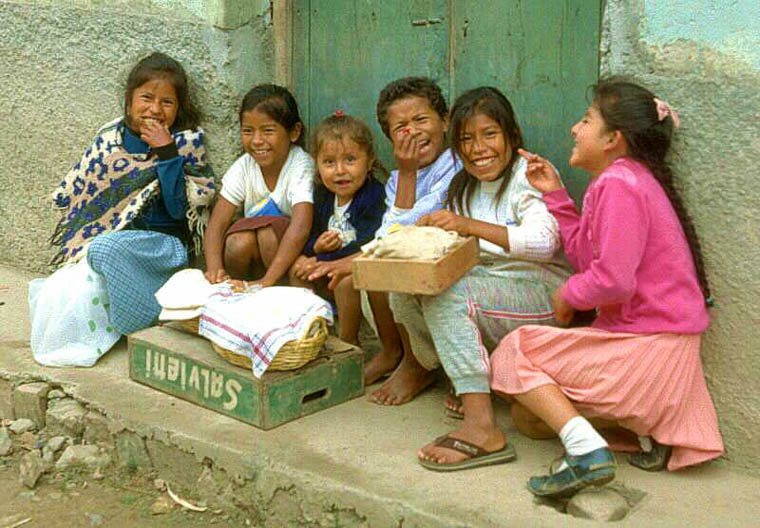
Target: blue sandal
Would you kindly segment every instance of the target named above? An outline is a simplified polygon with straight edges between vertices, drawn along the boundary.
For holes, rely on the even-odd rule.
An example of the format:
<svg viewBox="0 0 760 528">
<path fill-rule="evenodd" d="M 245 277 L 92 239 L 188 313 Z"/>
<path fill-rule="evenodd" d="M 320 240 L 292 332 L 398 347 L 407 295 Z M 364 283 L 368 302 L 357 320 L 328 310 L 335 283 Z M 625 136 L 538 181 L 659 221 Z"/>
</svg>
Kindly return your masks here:
<svg viewBox="0 0 760 528">
<path fill-rule="evenodd" d="M 573 495 L 582 489 L 590 485 L 601 486 L 611 482 L 615 476 L 616 460 L 609 448 L 603 447 L 581 456 L 566 455 L 562 458 L 567 464 L 568 468 L 555 473 L 551 468 L 549 475 L 531 477 L 527 484 L 529 491 L 537 496 L 551 498 L 565 498 Z"/>
</svg>

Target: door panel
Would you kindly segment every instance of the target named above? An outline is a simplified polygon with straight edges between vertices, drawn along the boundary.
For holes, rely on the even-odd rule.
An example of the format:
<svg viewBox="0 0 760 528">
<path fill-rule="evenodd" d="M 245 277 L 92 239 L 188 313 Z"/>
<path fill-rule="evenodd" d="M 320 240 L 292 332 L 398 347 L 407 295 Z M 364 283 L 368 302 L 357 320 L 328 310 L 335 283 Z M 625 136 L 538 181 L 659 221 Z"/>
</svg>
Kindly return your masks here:
<svg viewBox="0 0 760 528">
<path fill-rule="evenodd" d="M 302 109 L 307 128 L 311 129 L 324 117 L 339 109 L 363 119 L 371 126 L 379 156 L 389 169 L 393 167 L 392 149 L 377 123 L 375 109 L 379 92 L 389 82 L 401 76 L 422 75 L 435 79 L 445 91 L 448 87 L 447 59 L 448 29 L 449 25 L 447 0 L 295 0 L 294 74 L 296 97 Z"/>
<path fill-rule="evenodd" d="M 588 180 L 581 172 L 570 168 L 567 163 L 572 145 L 569 128 L 583 113 L 587 105 L 585 98 L 586 90 L 598 78 L 598 62 L 600 7 L 599 2 L 567 0 L 513 1 L 497 0 L 455 0 L 453 22 L 454 64 L 452 77 L 453 91 L 458 94 L 476 86 L 491 85 L 503 90 L 514 106 L 527 148 L 545 156 L 558 167 L 571 193 L 578 198 Z"/>
<path fill-rule="evenodd" d="M 409 75 L 426 75 L 437 81 L 450 103 L 466 89 L 483 85 L 493 85 L 502 90 L 513 103 L 525 138 L 526 147 L 544 155 L 558 167 L 571 193 L 578 199 L 587 181 L 580 171 L 569 169 L 567 162 L 572 145 L 568 129 L 584 112 L 586 88 L 598 78 L 600 1 L 552 0 L 292 0 L 294 9 L 293 34 L 293 75 L 296 95 L 308 129 L 338 108 L 362 118 L 371 126 L 380 158 L 390 168 L 394 167 L 391 146 L 376 123 L 375 108 L 379 92 L 390 80 Z"/>
</svg>

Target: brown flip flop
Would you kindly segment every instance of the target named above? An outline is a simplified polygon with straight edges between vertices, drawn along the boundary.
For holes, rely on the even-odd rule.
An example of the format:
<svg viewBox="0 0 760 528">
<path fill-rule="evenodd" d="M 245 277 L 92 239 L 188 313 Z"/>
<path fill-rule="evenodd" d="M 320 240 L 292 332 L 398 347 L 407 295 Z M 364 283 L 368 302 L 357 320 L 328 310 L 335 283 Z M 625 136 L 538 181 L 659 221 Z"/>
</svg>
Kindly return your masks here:
<svg viewBox="0 0 760 528">
<path fill-rule="evenodd" d="M 486 451 L 479 446 L 463 440 L 455 438 L 449 435 L 444 435 L 436 439 L 434 443 L 437 446 L 451 449 L 469 456 L 467 459 L 457 462 L 446 464 L 442 464 L 422 459 L 418 459 L 418 463 L 427 469 L 435 471 L 454 471 L 473 468 L 512 462 L 517 458 L 514 447 L 508 442 L 499 450 L 491 452 Z"/>
</svg>

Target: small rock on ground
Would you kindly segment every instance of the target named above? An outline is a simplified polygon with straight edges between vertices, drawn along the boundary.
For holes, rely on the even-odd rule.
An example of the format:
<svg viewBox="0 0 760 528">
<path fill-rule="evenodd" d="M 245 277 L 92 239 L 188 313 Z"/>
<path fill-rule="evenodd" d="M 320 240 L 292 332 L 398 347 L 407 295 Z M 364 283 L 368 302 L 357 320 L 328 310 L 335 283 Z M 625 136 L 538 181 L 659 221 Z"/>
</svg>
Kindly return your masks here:
<svg viewBox="0 0 760 528">
<path fill-rule="evenodd" d="M 167 495 L 163 495 L 158 497 L 155 502 L 151 505 L 150 510 L 151 515 L 160 515 L 168 513 L 174 508 L 174 504 Z"/>
<path fill-rule="evenodd" d="M 82 465 L 92 469 L 104 468 L 110 464 L 112 458 L 106 453 L 102 453 L 99 447 L 94 445 L 77 445 L 67 447 L 56 464 L 56 469 L 61 470 L 77 465 Z"/>
<path fill-rule="evenodd" d="M 66 395 L 63 391 L 58 389 L 54 389 L 49 392 L 47 396 L 49 400 L 61 399 L 66 397 Z"/>
<path fill-rule="evenodd" d="M 624 518 L 629 511 L 629 507 L 626 499 L 612 489 L 605 487 L 600 488 L 587 488 L 576 494 L 567 504 L 567 513 L 575 517 L 600 521 L 616 521 Z"/>
<path fill-rule="evenodd" d="M 21 483 L 30 489 L 34 488 L 39 478 L 45 472 L 45 465 L 38 451 L 33 451 L 23 456 L 21 459 L 19 467 L 19 475 Z"/>
<path fill-rule="evenodd" d="M 11 440 L 9 437 L 8 432 L 6 428 L 2 427 L 0 430 L 0 456 L 5 456 L 11 453 L 13 449 L 13 445 Z"/>
<path fill-rule="evenodd" d="M 93 513 L 85 513 L 85 517 L 87 517 L 90 522 L 91 526 L 100 526 L 103 522 L 103 516 L 99 514 Z"/>
<path fill-rule="evenodd" d="M 51 401 L 47 411 L 46 418 L 47 430 L 54 434 L 64 434 L 79 438 L 84 430 L 84 417 L 87 412 L 86 408 L 76 400 L 69 398 L 65 398 L 59 400 Z"/>
<path fill-rule="evenodd" d="M 37 426 L 36 426 L 35 422 L 29 419 L 24 418 L 16 420 L 11 424 L 9 428 L 12 433 L 19 435 L 25 433 L 25 432 L 35 430 Z"/>
<path fill-rule="evenodd" d="M 67 441 L 69 437 L 61 436 L 56 436 L 50 439 L 49 439 L 45 447 L 49 450 L 54 453 L 58 452 L 64 445 Z"/>
</svg>

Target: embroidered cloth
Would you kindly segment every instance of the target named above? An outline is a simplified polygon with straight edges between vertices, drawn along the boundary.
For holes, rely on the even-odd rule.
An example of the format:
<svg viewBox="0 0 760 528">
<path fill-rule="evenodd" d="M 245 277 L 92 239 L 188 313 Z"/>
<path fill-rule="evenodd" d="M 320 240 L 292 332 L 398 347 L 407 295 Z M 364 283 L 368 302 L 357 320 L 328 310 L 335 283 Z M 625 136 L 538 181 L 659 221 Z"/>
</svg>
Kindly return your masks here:
<svg viewBox="0 0 760 528">
<path fill-rule="evenodd" d="M 329 324 L 333 324 L 333 313 L 329 303 L 306 288 L 273 286 L 262 289 L 253 293 L 231 293 L 219 292 L 212 295 L 207 302 L 200 317 L 199 334 L 220 346 L 235 353 L 249 357 L 252 361 L 252 370 L 257 379 L 261 377 L 279 350 L 289 341 L 303 339 L 315 317 L 325 318 Z"/>
</svg>

